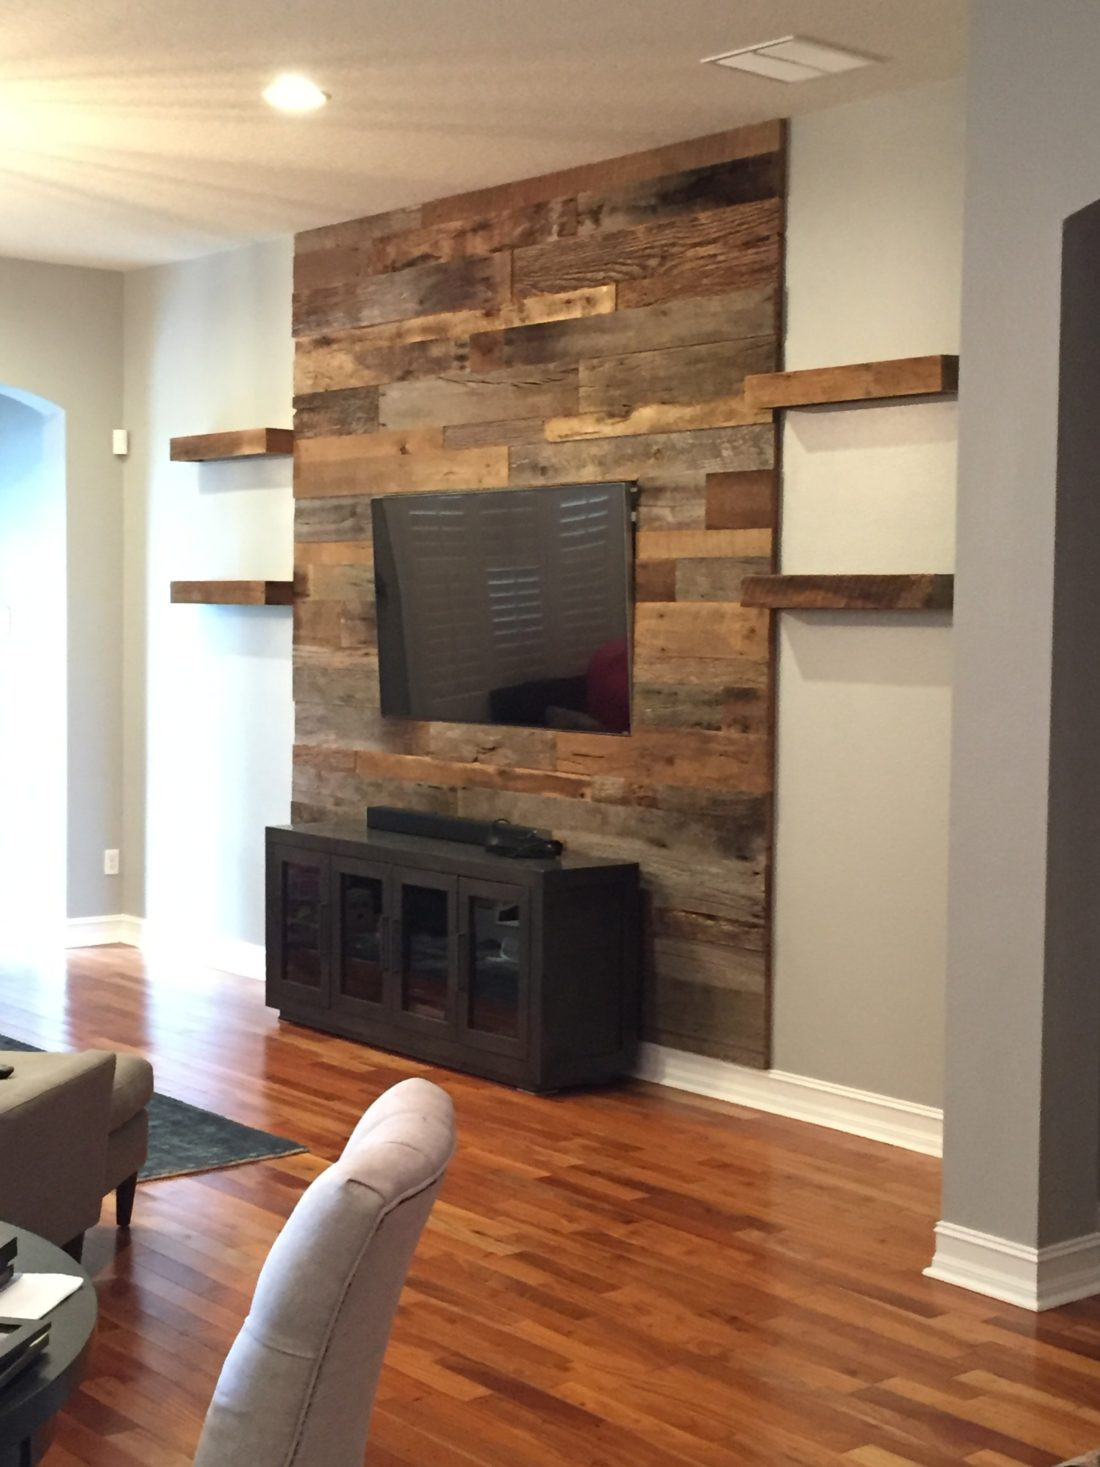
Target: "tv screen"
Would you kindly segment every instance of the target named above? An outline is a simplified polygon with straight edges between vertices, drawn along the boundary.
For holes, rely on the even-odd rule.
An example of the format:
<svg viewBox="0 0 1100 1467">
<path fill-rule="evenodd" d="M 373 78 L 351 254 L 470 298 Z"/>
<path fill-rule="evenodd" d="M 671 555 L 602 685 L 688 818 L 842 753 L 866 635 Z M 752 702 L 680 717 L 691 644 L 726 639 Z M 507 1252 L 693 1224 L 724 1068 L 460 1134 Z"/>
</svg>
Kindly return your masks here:
<svg viewBox="0 0 1100 1467">
<path fill-rule="evenodd" d="M 632 485 L 619 482 L 507 490 L 384 495 L 372 501 L 382 715 L 399 718 L 543 727 L 623 734 L 630 728 Z"/>
</svg>

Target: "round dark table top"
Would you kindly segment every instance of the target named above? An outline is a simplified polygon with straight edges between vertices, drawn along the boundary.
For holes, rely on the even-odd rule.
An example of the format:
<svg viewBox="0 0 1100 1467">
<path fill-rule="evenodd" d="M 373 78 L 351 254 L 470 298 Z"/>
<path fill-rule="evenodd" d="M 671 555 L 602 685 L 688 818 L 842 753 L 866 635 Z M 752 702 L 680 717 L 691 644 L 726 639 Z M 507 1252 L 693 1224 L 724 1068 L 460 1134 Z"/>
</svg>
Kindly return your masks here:
<svg viewBox="0 0 1100 1467">
<path fill-rule="evenodd" d="M 25 1230 L 0 1225 L 3 1232 L 13 1232 L 18 1238 L 17 1272 L 64 1273 L 81 1278 L 81 1287 L 46 1316 L 51 1325 L 49 1343 L 39 1358 L 0 1390 L 0 1463 L 6 1462 L 12 1450 L 35 1435 L 60 1410 L 80 1378 L 85 1354 L 95 1328 L 98 1302 L 90 1278 L 84 1269 L 60 1248 Z M 3 1317 L 3 1294 L 0 1290 L 0 1317 Z"/>
</svg>

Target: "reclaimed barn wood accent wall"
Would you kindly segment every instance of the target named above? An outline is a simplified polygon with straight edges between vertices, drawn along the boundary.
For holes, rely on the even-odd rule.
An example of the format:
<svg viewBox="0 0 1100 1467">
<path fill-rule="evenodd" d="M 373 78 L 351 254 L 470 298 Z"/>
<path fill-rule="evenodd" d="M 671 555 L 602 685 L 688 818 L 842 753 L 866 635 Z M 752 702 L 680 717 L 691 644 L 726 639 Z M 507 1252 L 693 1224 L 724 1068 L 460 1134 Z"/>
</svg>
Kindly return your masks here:
<svg viewBox="0 0 1100 1467">
<path fill-rule="evenodd" d="M 778 369 L 785 178 L 785 130 L 776 122 L 299 235 L 295 262 L 296 728 L 294 820 L 360 819 L 371 802 L 543 825 L 577 848 L 639 862 L 647 891 L 645 1038 L 675 1047 L 761 1067 L 768 1063 L 768 907 L 772 774 L 770 613 L 738 604 L 743 577 L 773 569 L 776 440 L 771 411 L 745 405 L 742 378 Z M 633 732 L 630 736 L 383 721 L 379 715 L 369 507 L 373 495 L 423 490 L 509 487 L 634 478 L 641 488 L 637 541 Z"/>
</svg>

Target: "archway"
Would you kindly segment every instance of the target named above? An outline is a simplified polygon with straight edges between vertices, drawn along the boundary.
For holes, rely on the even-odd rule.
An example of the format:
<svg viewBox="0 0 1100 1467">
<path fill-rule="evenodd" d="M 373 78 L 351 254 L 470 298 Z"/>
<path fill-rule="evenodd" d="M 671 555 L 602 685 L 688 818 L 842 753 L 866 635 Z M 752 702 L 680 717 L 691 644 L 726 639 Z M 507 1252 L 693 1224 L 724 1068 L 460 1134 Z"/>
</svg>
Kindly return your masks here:
<svg viewBox="0 0 1100 1467">
<path fill-rule="evenodd" d="M 0 387 L 0 950 L 7 956 L 57 948 L 62 940 L 66 909 L 67 702 L 65 413 L 53 404 L 12 387 Z"/>
</svg>

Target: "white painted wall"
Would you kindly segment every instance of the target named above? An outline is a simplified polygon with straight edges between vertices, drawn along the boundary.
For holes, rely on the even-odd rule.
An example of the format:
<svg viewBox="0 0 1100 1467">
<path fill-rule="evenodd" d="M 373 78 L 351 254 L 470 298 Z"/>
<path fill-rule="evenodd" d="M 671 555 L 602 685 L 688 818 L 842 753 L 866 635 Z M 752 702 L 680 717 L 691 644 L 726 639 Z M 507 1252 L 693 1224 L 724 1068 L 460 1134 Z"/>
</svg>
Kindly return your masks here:
<svg viewBox="0 0 1100 1467">
<path fill-rule="evenodd" d="M 942 615 L 782 614 L 780 625 L 774 956 L 774 1066 L 781 1070 L 930 1105 L 942 1100 L 951 655 L 950 620 Z M 798 368 L 958 350 L 963 174 L 962 86 L 947 83 L 795 119 L 791 129 L 786 366 Z M 781 568 L 789 573 L 947 571 L 953 569 L 956 408 L 952 402 L 794 411 L 786 414 Z"/>
<path fill-rule="evenodd" d="M 103 876 L 103 849 L 120 846 L 122 798 L 121 717 L 122 534 L 121 465 L 112 455 L 110 433 L 122 417 L 122 276 L 112 272 L 0 259 L 0 388 L 15 388 L 57 405 L 65 414 L 68 662 L 67 777 L 69 811 L 66 872 L 69 917 L 96 916 L 120 911 L 119 878 Z"/>
<path fill-rule="evenodd" d="M 292 395 L 291 285 L 292 239 L 285 238 L 180 264 L 138 271 L 125 276 L 125 403 L 133 450 L 126 468 L 125 817 L 126 911 L 147 917 L 147 936 L 155 949 L 243 971 L 256 970 L 263 936 L 263 834 L 265 825 L 289 820 L 293 717 L 291 691 L 292 612 L 284 608 L 189 607 L 169 604 L 169 582 L 174 579 L 291 578 L 293 551 L 291 461 L 284 457 L 186 466 L 169 462 L 170 437 L 254 426 L 289 426 Z"/>
</svg>

